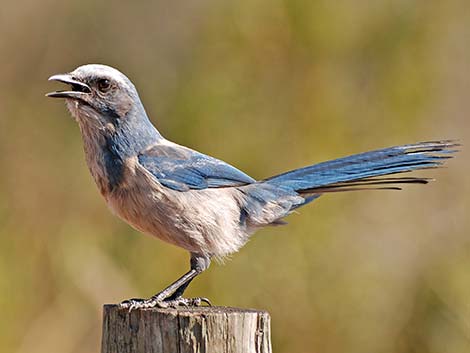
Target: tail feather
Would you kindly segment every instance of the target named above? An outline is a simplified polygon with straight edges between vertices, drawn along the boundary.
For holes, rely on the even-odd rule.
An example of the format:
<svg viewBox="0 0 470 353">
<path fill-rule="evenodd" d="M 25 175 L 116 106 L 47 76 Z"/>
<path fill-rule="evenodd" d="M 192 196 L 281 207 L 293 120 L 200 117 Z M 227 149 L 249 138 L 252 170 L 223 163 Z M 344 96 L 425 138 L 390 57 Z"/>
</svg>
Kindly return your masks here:
<svg viewBox="0 0 470 353">
<path fill-rule="evenodd" d="M 454 141 L 447 140 L 418 143 L 393 147 L 362 153 L 297 169 L 263 180 L 267 183 L 272 184 L 284 189 L 293 190 L 302 194 L 316 194 L 330 192 L 371 189 L 401 189 L 395 184 L 427 184 L 431 179 L 410 177 L 397 177 L 377 178 L 386 175 L 408 172 L 419 169 L 439 168 L 447 159 L 452 158 L 452 153 L 457 152 L 456 148 L 460 145 Z"/>
<path fill-rule="evenodd" d="M 362 179 L 355 181 L 349 181 L 341 183 L 331 184 L 320 187 L 310 189 L 302 190 L 301 191 L 302 194 L 316 193 L 320 193 L 344 191 L 371 190 L 401 190 L 401 187 L 393 186 L 397 184 L 426 184 L 433 180 L 429 178 L 416 178 L 399 177 L 395 178 L 370 178 Z M 382 185 L 386 185 L 388 184 L 392 186 L 379 186 Z"/>
</svg>

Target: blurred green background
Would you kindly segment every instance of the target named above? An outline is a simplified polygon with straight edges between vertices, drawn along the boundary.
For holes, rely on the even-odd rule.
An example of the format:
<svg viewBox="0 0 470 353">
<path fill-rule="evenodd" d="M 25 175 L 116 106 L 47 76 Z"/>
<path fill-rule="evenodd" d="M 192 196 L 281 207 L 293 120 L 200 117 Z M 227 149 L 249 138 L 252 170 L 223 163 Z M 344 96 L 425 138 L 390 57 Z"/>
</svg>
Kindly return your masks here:
<svg viewBox="0 0 470 353">
<path fill-rule="evenodd" d="M 86 168 L 78 129 L 61 102 L 45 98 L 43 94 L 58 87 L 46 78 L 86 63 L 105 63 L 124 71 L 137 86 L 151 119 L 167 138 L 230 162 L 258 179 L 296 167 L 380 147 L 432 139 L 457 138 L 466 144 L 470 136 L 470 2 L 457 0 L 439 1 L 344 1 L 290 0 L 97 2 L 93 1 L 22 0 L 1 3 L 0 17 L 0 247 L 0 352 L 37 353 L 80 353 L 99 352 L 102 304 L 138 296 L 150 296 L 188 269 L 186 252 L 136 232 L 109 213 Z M 463 151 L 443 169 L 417 173 L 439 180 L 428 186 L 411 186 L 400 192 L 367 192 L 325 196 L 288 218 L 289 226 L 260 230 L 249 244 L 223 266 L 215 264 L 192 285 L 186 294 L 208 296 L 215 304 L 267 309 L 272 315 L 274 352 L 379 353 L 470 352 L 470 291 L 469 152 Z"/>
</svg>

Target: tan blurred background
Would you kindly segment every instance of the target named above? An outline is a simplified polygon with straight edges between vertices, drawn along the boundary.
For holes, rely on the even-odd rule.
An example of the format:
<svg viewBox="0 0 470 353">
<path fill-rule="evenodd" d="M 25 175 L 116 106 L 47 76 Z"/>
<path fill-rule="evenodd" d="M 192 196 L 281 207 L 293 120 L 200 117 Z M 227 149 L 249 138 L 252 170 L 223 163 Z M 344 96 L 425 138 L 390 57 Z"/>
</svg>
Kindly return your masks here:
<svg viewBox="0 0 470 353">
<path fill-rule="evenodd" d="M 431 1 L 342 1 L 290 0 L 97 2 L 93 1 L 21 0 L 1 3 L 0 17 L 0 352 L 35 353 L 99 353 L 101 305 L 132 297 L 152 295 L 187 269 L 189 259 L 184 251 L 142 235 L 111 215 L 104 205 L 85 165 L 78 129 L 62 103 L 45 98 L 43 94 L 58 87 L 46 78 L 85 63 L 106 63 L 124 71 L 136 84 L 152 120 L 167 138 L 228 161 L 258 179 L 296 167 L 380 147 L 432 139 L 455 138 L 468 145 L 470 134 L 470 2 L 462 0 Z M 445 169 L 417 173 L 439 179 L 429 186 L 411 186 L 400 192 L 368 192 L 326 196 L 288 219 L 290 226 L 261 230 L 243 250 L 223 266 L 215 264 L 194 283 L 186 294 L 208 296 L 215 304 L 267 309 L 272 315 L 274 352 L 279 353 L 383 353 L 470 352 L 470 289 L 469 154 L 467 146 Z"/>
</svg>

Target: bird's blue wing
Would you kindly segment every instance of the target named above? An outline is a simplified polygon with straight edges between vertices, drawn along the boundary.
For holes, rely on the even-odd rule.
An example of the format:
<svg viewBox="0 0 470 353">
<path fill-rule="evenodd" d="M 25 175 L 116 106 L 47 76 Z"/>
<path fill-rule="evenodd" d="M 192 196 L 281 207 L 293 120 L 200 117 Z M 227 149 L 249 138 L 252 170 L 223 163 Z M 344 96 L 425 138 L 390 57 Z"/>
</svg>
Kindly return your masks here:
<svg viewBox="0 0 470 353">
<path fill-rule="evenodd" d="M 224 162 L 197 152 L 185 147 L 170 143 L 157 144 L 146 150 L 138 155 L 138 162 L 155 177 L 161 184 L 169 188 L 180 191 L 186 191 L 191 189 L 202 190 L 200 189 L 240 186 L 255 183 L 254 179 L 232 166 Z"/>
</svg>

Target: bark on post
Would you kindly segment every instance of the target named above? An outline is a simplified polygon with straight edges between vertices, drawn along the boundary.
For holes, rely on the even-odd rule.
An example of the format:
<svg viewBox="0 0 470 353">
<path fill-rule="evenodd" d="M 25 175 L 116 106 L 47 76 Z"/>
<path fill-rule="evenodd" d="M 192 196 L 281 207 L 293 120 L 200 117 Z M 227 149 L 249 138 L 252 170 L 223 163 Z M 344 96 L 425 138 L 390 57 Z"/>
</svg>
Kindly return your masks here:
<svg viewBox="0 0 470 353">
<path fill-rule="evenodd" d="M 268 313 L 263 311 L 225 307 L 207 307 L 168 309 L 155 309 L 135 310 L 129 313 L 126 309 L 120 309 L 115 305 L 105 305 L 103 315 L 102 349 L 101 353 L 265 353 L 271 353 L 270 326 L 270 317 Z"/>
</svg>

